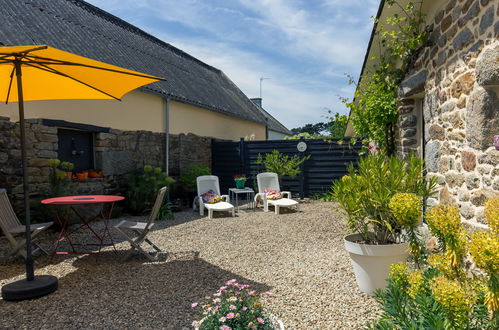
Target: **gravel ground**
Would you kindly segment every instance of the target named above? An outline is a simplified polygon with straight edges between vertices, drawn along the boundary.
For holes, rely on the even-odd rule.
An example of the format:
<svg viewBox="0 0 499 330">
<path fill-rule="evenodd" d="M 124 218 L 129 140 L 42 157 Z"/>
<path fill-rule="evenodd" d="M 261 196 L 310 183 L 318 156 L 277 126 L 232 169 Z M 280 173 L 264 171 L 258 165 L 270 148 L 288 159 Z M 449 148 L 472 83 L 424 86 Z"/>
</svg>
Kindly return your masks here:
<svg viewBox="0 0 499 330">
<path fill-rule="evenodd" d="M 187 329 L 198 315 L 190 308 L 190 304 L 212 294 L 226 280 L 234 278 L 241 283 L 250 284 L 259 290 L 273 292 L 267 307 L 283 321 L 287 329 L 359 329 L 366 321 L 371 320 L 380 312 L 374 298 L 358 292 L 348 256 L 343 247 L 342 238 L 345 231 L 342 216 L 332 209 L 332 204 L 318 201 L 303 201 L 299 212 L 289 211 L 282 215 L 241 210 L 236 218 L 220 216 L 210 220 L 191 211 L 176 213 L 175 220 L 159 222 L 149 237 L 164 251 L 157 262 L 150 262 L 138 255 L 125 262 L 124 255 L 129 246 L 116 237 L 118 254 L 110 247 L 105 249 L 97 259 L 95 255 L 76 256 L 57 256 L 52 264 L 49 257 L 38 257 L 36 265 L 36 274 L 52 274 L 59 278 L 59 291 L 36 300 L 13 303 L 0 300 L 0 328 L 89 328 L 93 329 L 150 328 Z M 24 277 L 24 266 L 20 260 L 0 263 L 0 286 Z M 5 252 L 7 241 L 0 238 L 0 253 Z M 55 237 L 49 233 L 43 238 L 49 243 Z"/>
</svg>

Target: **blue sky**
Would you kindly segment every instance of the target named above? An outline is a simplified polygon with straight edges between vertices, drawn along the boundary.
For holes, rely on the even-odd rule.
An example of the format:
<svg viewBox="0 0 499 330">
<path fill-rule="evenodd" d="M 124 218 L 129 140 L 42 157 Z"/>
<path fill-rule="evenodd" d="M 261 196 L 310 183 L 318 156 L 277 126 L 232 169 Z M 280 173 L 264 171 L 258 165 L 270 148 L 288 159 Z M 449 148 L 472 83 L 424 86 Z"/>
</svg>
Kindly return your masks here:
<svg viewBox="0 0 499 330">
<path fill-rule="evenodd" d="M 344 114 L 348 112 L 338 99 L 338 95 L 352 98 L 354 87 L 348 86 L 345 72 L 358 77 L 373 24 L 371 17 L 376 14 L 379 0 L 86 0 L 91 3 L 119 17 L 164 41 L 221 70 L 249 97 L 259 97 L 260 77 L 270 78 L 263 81 L 262 95 L 264 108 L 289 128 L 326 120 L 327 108 Z"/>
</svg>

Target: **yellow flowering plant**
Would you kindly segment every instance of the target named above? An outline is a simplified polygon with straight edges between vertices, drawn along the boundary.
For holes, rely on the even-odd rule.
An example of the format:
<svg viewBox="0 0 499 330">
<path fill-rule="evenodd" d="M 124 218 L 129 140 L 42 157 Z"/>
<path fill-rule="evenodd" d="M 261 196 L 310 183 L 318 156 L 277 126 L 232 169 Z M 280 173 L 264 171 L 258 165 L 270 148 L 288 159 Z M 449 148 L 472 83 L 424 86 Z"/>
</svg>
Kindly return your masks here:
<svg viewBox="0 0 499 330">
<path fill-rule="evenodd" d="M 497 234 L 498 232 L 499 234 L 499 197 L 493 197 L 486 202 L 484 206 L 484 215 L 486 216 L 487 222 L 491 230 Z"/>
<path fill-rule="evenodd" d="M 487 285 L 485 297 L 485 301 L 489 310 L 493 313 L 496 318 L 499 318 L 499 230 L 498 226 L 499 222 L 499 197 L 490 199 L 486 202 L 484 211 L 490 230 L 477 232 L 472 234 L 469 245 L 469 251 L 472 258 L 477 267 L 484 271 L 487 275 Z"/>
<path fill-rule="evenodd" d="M 420 237 L 420 234 L 417 227 L 422 216 L 422 210 L 423 204 L 421 198 L 413 193 L 397 193 L 390 199 L 389 206 L 393 214 L 395 221 L 403 228 L 405 228 L 405 237 L 409 244 L 409 251 L 418 268 L 420 268 L 420 264 L 426 255 L 426 249 Z"/>
<path fill-rule="evenodd" d="M 467 233 L 461 222 L 457 206 L 441 205 L 431 208 L 426 214 L 429 230 L 439 241 L 440 251 L 427 256 L 420 270 L 411 270 L 411 264 L 396 264 L 392 265 L 387 287 L 377 291 L 377 299 L 383 306 L 384 311 L 379 320 L 368 327 L 379 329 L 405 328 L 410 329 L 499 329 L 499 233 L 498 229 L 499 199 L 493 198 L 486 202 L 484 213 L 491 229 L 474 233 Z M 397 218 L 402 215 L 409 219 L 410 211 L 399 204 L 410 204 L 408 195 L 393 198 L 390 206 Z M 472 268 L 468 255 L 479 270 Z"/>
<path fill-rule="evenodd" d="M 444 276 L 438 276 L 432 279 L 430 287 L 433 294 L 437 302 L 439 302 L 443 307 L 450 320 L 452 325 L 461 327 L 462 326 L 469 323 L 469 316 L 475 301 L 475 294 L 464 289 L 458 281 L 449 279 Z"/>
</svg>

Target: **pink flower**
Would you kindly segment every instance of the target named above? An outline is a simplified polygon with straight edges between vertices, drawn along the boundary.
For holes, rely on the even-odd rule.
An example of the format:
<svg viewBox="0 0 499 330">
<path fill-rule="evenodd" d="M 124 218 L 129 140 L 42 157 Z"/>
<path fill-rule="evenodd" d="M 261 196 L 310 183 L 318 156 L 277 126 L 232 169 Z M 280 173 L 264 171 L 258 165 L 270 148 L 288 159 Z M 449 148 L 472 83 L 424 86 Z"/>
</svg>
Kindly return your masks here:
<svg viewBox="0 0 499 330">
<path fill-rule="evenodd" d="M 221 296 L 222 293 L 220 292 L 216 292 L 218 293 L 213 294 L 213 296 L 217 296 L 217 297 Z"/>
<path fill-rule="evenodd" d="M 237 284 L 236 281 L 236 279 L 232 279 L 228 281 L 227 280 L 226 285 L 230 285 Z"/>
<path fill-rule="evenodd" d="M 231 310 L 235 310 L 237 307 L 234 305 L 230 305 L 229 308 Z"/>
<path fill-rule="evenodd" d="M 219 290 L 222 291 L 226 290 L 228 287 L 226 286 L 222 286 L 222 288 L 221 286 Z"/>
<path fill-rule="evenodd" d="M 239 291 L 235 291 L 235 294 L 238 295 L 242 292 Z"/>
<path fill-rule="evenodd" d="M 231 330 L 231 328 L 229 326 L 225 325 L 222 326 L 218 329 L 223 330 Z"/>
<path fill-rule="evenodd" d="M 191 304 L 191 308 L 194 308 L 198 306 L 198 302 L 195 302 Z"/>
<path fill-rule="evenodd" d="M 227 319 L 233 319 L 235 316 L 235 314 L 231 312 L 232 313 L 228 313 L 226 316 Z"/>
<path fill-rule="evenodd" d="M 258 319 L 257 317 L 257 321 L 262 324 L 266 323 L 265 322 L 264 319 L 263 319 L 259 317 Z"/>
<path fill-rule="evenodd" d="M 220 317 L 219 320 L 221 322 L 225 322 L 226 318 L 224 317 Z"/>
<path fill-rule="evenodd" d="M 201 322 L 199 321 L 193 321 L 192 324 L 192 326 L 198 328 L 201 324 Z"/>
<path fill-rule="evenodd" d="M 241 310 L 243 311 L 246 311 L 247 309 L 247 307 L 245 306 L 244 307 L 243 306 Z"/>
<path fill-rule="evenodd" d="M 255 295 L 256 291 L 252 290 L 250 291 L 248 291 L 248 295 L 253 296 Z"/>
</svg>

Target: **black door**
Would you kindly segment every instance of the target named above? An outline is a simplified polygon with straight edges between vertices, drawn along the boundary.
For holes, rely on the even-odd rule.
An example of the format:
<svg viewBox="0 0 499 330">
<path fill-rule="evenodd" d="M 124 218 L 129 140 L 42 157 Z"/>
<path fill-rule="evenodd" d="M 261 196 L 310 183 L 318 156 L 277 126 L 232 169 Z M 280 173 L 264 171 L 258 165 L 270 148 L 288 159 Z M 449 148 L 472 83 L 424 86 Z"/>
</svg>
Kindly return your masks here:
<svg viewBox="0 0 499 330">
<path fill-rule="evenodd" d="M 73 163 L 75 166 L 74 171 L 80 171 L 94 168 L 93 145 L 93 133 L 79 130 L 58 129 L 58 156 L 61 161 L 67 161 Z"/>
</svg>

